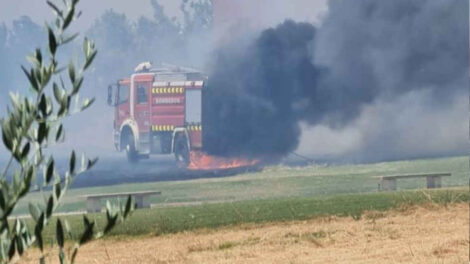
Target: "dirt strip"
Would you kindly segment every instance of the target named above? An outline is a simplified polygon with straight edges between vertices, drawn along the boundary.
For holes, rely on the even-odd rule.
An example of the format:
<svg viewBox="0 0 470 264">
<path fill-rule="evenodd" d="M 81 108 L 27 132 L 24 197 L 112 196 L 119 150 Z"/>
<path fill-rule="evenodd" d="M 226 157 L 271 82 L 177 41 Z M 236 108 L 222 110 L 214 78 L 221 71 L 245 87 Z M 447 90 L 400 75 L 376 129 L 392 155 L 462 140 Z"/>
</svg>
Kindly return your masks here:
<svg viewBox="0 0 470 264">
<path fill-rule="evenodd" d="M 122 237 L 93 242 L 80 250 L 77 263 L 225 263 L 290 263 L 294 264 L 311 263 L 468 263 L 469 255 L 469 204 L 456 204 L 445 207 L 435 205 L 409 208 L 387 212 L 368 212 L 359 219 L 333 217 L 304 221 L 258 225 L 252 224 L 215 230 L 200 230 L 171 235 L 136 237 L 132 238 Z M 26 263 L 38 263 L 33 259 L 38 256 L 38 252 L 31 252 L 22 260 Z M 58 258 L 54 254 L 46 263 L 56 263 Z"/>
</svg>

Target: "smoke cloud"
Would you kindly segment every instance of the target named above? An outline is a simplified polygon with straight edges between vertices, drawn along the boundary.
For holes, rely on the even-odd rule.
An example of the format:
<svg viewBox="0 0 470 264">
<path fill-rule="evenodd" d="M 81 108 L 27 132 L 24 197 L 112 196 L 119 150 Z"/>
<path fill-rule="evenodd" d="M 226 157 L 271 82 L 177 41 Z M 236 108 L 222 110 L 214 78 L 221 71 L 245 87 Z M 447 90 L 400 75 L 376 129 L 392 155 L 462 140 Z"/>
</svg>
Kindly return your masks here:
<svg viewBox="0 0 470 264">
<path fill-rule="evenodd" d="M 460 154 L 464 155 L 468 153 L 468 96 L 463 95 L 457 98 L 452 104 L 436 108 L 429 102 L 431 95 L 425 91 L 410 93 L 392 101 L 380 100 L 363 108 L 360 116 L 347 126 L 341 129 L 335 129 L 323 124 L 314 126 L 302 125 L 302 134 L 297 152 L 310 157 L 320 160 L 338 162 L 370 162 L 388 160 L 397 160 L 405 158 L 421 158 Z"/>
<path fill-rule="evenodd" d="M 204 125 L 203 144 L 209 153 L 219 155 L 245 155 L 284 154 L 296 149 L 300 132 L 298 121 L 305 112 L 305 95 L 316 88 L 315 84 L 322 71 L 313 65 L 309 46 L 315 35 L 315 29 L 312 25 L 305 23 L 296 24 L 292 21 L 288 21 L 274 29 L 265 30 L 255 41 L 242 48 L 234 47 L 225 47 L 218 52 L 216 61 L 208 83 L 204 98 L 203 121 Z"/>
<path fill-rule="evenodd" d="M 305 127 L 320 127 L 349 137 L 346 153 L 351 150 L 362 152 L 364 159 L 379 159 L 415 156 L 428 151 L 435 153 L 452 153 L 456 148 L 437 146 L 435 142 L 450 143 L 443 136 L 442 127 L 461 129 L 467 122 L 450 115 L 448 119 L 443 113 L 455 114 L 455 109 L 462 110 L 462 96 L 467 100 L 468 78 L 468 2 L 459 0 L 445 1 L 414 0 L 382 1 L 367 0 L 355 1 L 330 0 L 329 12 L 318 28 L 309 24 L 287 21 L 275 28 L 264 31 L 250 43 L 244 45 L 232 44 L 219 49 L 211 66 L 210 79 L 204 99 L 207 107 L 204 111 L 204 146 L 209 153 L 219 155 L 283 156 L 299 147 L 301 131 L 306 131 Z M 413 139 L 421 134 L 426 135 L 419 142 L 420 146 L 406 143 L 408 134 Z M 369 137 L 355 137 L 347 132 L 359 131 Z M 435 133 L 427 131 L 432 123 L 440 127 Z M 461 135 L 467 133 L 449 133 L 449 137 L 458 136 L 457 142 L 461 142 Z"/>
</svg>

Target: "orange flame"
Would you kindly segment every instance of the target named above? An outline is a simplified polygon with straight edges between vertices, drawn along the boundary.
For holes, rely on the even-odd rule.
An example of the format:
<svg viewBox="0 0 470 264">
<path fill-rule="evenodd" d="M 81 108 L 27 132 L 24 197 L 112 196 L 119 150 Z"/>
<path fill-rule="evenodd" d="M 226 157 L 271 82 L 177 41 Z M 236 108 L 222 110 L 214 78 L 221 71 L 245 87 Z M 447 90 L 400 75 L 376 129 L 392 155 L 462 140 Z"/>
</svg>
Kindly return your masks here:
<svg viewBox="0 0 470 264">
<path fill-rule="evenodd" d="M 188 166 L 188 170 L 208 170 L 225 169 L 229 169 L 243 167 L 247 167 L 256 165 L 260 162 L 257 160 L 253 160 L 245 158 L 227 158 L 212 156 L 200 151 L 190 151 L 190 163 Z"/>
</svg>

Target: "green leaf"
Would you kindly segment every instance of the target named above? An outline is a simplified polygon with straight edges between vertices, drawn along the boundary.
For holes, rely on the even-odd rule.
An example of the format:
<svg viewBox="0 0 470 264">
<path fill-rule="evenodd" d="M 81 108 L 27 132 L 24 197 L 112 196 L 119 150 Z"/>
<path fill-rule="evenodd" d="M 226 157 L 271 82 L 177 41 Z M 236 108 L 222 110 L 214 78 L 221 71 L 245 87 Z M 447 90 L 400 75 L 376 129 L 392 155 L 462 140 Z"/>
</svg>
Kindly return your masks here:
<svg viewBox="0 0 470 264">
<path fill-rule="evenodd" d="M 68 67 L 69 78 L 70 78 L 71 83 L 75 83 L 76 76 L 75 73 L 75 67 L 73 63 L 71 62 Z"/>
<path fill-rule="evenodd" d="M 21 181 L 20 177 L 20 173 L 19 171 L 15 171 L 13 174 L 13 187 L 15 192 L 18 192 L 20 188 Z"/>
<path fill-rule="evenodd" d="M 107 219 L 107 223 L 105 227 L 104 232 L 106 234 L 112 230 L 116 224 L 117 223 L 118 215 L 119 214 L 111 215 L 109 207 L 106 212 Z"/>
<path fill-rule="evenodd" d="M 123 217 L 126 218 L 128 217 L 133 208 L 132 209 L 134 202 L 133 204 L 133 199 L 131 195 L 129 195 L 127 200 L 126 203 L 124 212 Z"/>
<path fill-rule="evenodd" d="M 81 111 L 83 111 L 90 107 L 93 103 L 94 103 L 95 99 L 96 98 L 88 99 L 89 98 L 85 99 L 81 108 Z"/>
<path fill-rule="evenodd" d="M 49 26 L 47 27 L 48 31 L 49 47 L 49 49 L 50 51 L 53 56 L 55 55 L 57 46 L 57 43 L 55 35 L 51 28 Z"/>
<path fill-rule="evenodd" d="M 6 203 L 3 191 L 4 190 L 0 189 L 0 209 L 1 207 L 2 211 L 5 211 L 6 207 Z"/>
<path fill-rule="evenodd" d="M 60 248 L 63 248 L 64 246 L 64 231 L 61 220 L 60 221 L 60 217 L 58 220 L 57 218 L 56 231 L 56 236 L 57 242 Z"/>
<path fill-rule="evenodd" d="M 58 16 L 63 17 L 62 11 L 55 5 L 52 2 L 48 1 L 47 2 L 47 3 L 55 12 Z"/>
<path fill-rule="evenodd" d="M 45 219 L 45 215 L 44 212 L 41 211 L 41 213 L 36 224 L 36 228 L 37 228 L 42 232 L 43 229 L 46 221 Z"/>
<path fill-rule="evenodd" d="M 74 263 L 75 261 L 76 256 L 78 252 L 78 247 L 79 249 L 78 245 L 75 245 L 72 252 L 71 259 L 71 263 Z"/>
<path fill-rule="evenodd" d="M 46 183 L 48 184 L 51 180 L 53 175 L 54 169 L 54 159 L 52 158 L 50 158 L 47 165 L 46 173 L 45 177 L 46 175 Z"/>
<path fill-rule="evenodd" d="M 35 55 L 34 54 L 32 55 L 28 55 L 26 58 L 30 63 L 33 67 L 40 67 L 40 63 L 37 59 Z"/>
<path fill-rule="evenodd" d="M 91 169 L 98 161 L 98 158 L 95 158 L 91 160 L 88 160 L 88 163 L 87 170 Z"/>
<path fill-rule="evenodd" d="M 39 219 L 41 211 L 40 210 L 37 206 L 37 205 L 31 203 L 30 202 L 28 206 L 30 214 L 33 220 L 37 223 Z"/>
<path fill-rule="evenodd" d="M 75 9 L 74 5 L 73 4 L 69 11 L 67 15 L 64 20 L 64 23 L 62 29 L 65 30 L 70 24 L 72 20 L 74 15 Z"/>
<path fill-rule="evenodd" d="M 21 67 L 24 73 L 27 77 L 33 89 L 33 90 L 38 91 L 38 85 L 37 81 L 34 76 L 32 70 L 30 71 L 32 72 L 28 72 L 26 68 L 22 66 Z"/>
<path fill-rule="evenodd" d="M 71 175 L 72 173 L 72 176 L 75 172 L 76 156 L 75 151 L 72 151 L 69 164 L 69 171 Z"/>
<path fill-rule="evenodd" d="M 7 133 L 7 123 L 3 123 L 2 126 L 2 139 L 5 146 L 9 151 L 12 151 L 13 147 L 13 143 L 11 137 L 9 133 Z"/>
<path fill-rule="evenodd" d="M 55 184 L 54 187 L 54 193 L 57 200 L 59 200 L 61 196 L 62 192 L 61 186 L 60 182 L 59 182 Z"/>
<path fill-rule="evenodd" d="M 31 167 L 27 168 L 24 176 L 23 183 L 20 190 L 19 195 L 20 198 L 24 197 L 28 192 L 31 186 L 31 182 L 33 178 L 34 176 L 35 178 L 35 171 L 36 171 L 34 166 L 29 166 Z"/>
<path fill-rule="evenodd" d="M 66 232 L 68 235 L 70 239 L 72 239 L 72 235 L 70 226 L 67 220 L 68 219 L 64 219 L 64 223 Z"/>
<path fill-rule="evenodd" d="M 56 142 L 59 141 L 62 136 L 63 132 L 63 126 L 64 125 L 60 124 L 57 130 L 56 137 Z"/>
<path fill-rule="evenodd" d="M 72 95 L 74 95 L 78 93 L 83 82 L 83 77 L 81 77 L 77 79 L 73 84 L 73 88 Z"/>
<path fill-rule="evenodd" d="M 46 98 L 46 115 L 49 116 L 52 114 L 53 110 L 53 103 L 51 99 L 52 98 Z"/>
<path fill-rule="evenodd" d="M 47 203 L 46 212 L 46 217 L 49 218 L 53 215 L 52 214 L 54 207 L 54 200 L 53 196 L 50 196 Z"/>
<path fill-rule="evenodd" d="M 60 104 L 60 108 L 58 112 L 58 116 L 62 116 L 66 114 L 69 108 L 70 96 L 63 96 L 61 101 Z"/>
<path fill-rule="evenodd" d="M 35 234 L 36 240 L 41 251 L 42 253 L 43 251 L 43 241 L 42 232 L 44 225 L 44 213 L 41 213 L 41 214 L 37 222 L 36 221 Z"/>
<path fill-rule="evenodd" d="M 67 44 L 69 42 L 73 41 L 79 34 L 80 33 L 75 33 L 75 34 L 67 38 L 65 38 L 62 42 L 63 44 Z"/>
<path fill-rule="evenodd" d="M 39 62 L 41 65 L 42 63 L 42 54 L 40 49 L 38 47 L 35 52 L 36 58 Z"/>
<path fill-rule="evenodd" d="M 54 74 L 58 74 L 62 72 L 66 69 L 66 67 L 62 67 L 57 69 L 54 71 Z"/>
<path fill-rule="evenodd" d="M 61 21 L 58 16 L 55 20 L 55 25 L 57 29 L 61 28 Z"/>
<path fill-rule="evenodd" d="M 40 123 L 38 127 L 37 138 L 39 144 L 42 144 L 44 140 L 47 136 L 47 124 L 45 123 Z"/>
<path fill-rule="evenodd" d="M 30 144 L 28 141 L 24 146 L 22 151 L 21 154 L 21 158 L 22 160 L 26 158 L 27 158 L 28 155 L 30 150 Z"/>
<path fill-rule="evenodd" d="M 47 115 L 47 105 L 46 98 L 45 94 L 42 94 L 41 99 L 40 97 L 39 105 L 38 105 L 40 110 L 44 117 Z"/>
<path fill-rule="evenodd" d="M 80 241 L 79 239 L 79 244 L 82 245 L 86 243 L 92 239 L 94 228 L 94 222 L 90 222 L 86 216 L 84 216 L 84 221 L 85 229 L 81 236 Z"/>
<path fill-rule="evenodd" d="M 21 108 L 20 99 L 19 100 L 19 95 L 12 92 L 9 92 L 10 99 L 13 104 L 14 107 L 17 108 Z"/>
<path fill-rule="evenodd" d="M 90 42 L 87 37 L 85 37 L 83 43 L 83 51 L 86 57 L 87 55 L 88 57 L 90 46 Z"/>
<path fill-rule="evenodd" d="M 35 159 L 34 163 L 37 167 L 38 166 L 43 162 L 44 157 L 42 151 L 42 149 L 40 148 L 38 143 L 36 143 L 37 147 L 36 148 L 36 152 L 34 158 Z"/>
<path fill-rule="evenodd" d="M 96 49 L 86 60 L 84 67 L 84 70 L 86 70 L 91 64 L 94 60 L 97 54 L 97 53 Z"/>
<path fill-rule="evenodd" d="M 16 241 L 17 237 L 15 236 L 14 236 L 11 241 L 11 243 L 9 247 L 8 253 L 9 259 L 13 258 L 13 257 L 15 254 L 16 250 L 15 245 L 16 245 Z"/>
<path fill-rule="evenodd" d="M 63 95 L 63 90 L 62 90 L 58 87 L 57 83 L 54 82 L 53 85 L 53 90 L 54 96 L 57 102 L 60 103 L 62 99 Z"/>
<path fill-rule="evenodd" d="M 24 244 L 23 240 L 21 236 L 17 236 L 16 242 L 17 246 L 17 251 L 20 256 L 22 256 L 24 252 Z"/>
<path fill-rule="evenodd" d="M 65 264 L 66 262 L 65 254 L 64 253 L 61 247 L 59 250 L 59 256 L 60 264 Z"/>
<path fill-rule="evenodd" d="M 22 185 L 18 194 L 19 199 L 20 198 L 22 198 L 28 193 L 30 186 L 30 184 L 24 184 L 26 185 Z"/>
</svg>

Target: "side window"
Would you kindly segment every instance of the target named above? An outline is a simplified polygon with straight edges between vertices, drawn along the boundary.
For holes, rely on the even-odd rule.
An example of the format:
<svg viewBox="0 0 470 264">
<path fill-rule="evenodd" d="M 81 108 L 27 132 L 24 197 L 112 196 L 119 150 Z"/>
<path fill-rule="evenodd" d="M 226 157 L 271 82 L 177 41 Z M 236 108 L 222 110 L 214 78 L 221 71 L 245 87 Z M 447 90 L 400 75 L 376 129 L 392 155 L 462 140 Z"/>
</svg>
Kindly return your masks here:
<svg viewBox="0 0 470 264">
<path fill-rule="evenodd" d="M 120 85 L 118 89 L 118 104 L 121 104 L 127 102 L 129 98 L 129 86 L 127 85 Z"/>
<path fill-rule="evenodd" d="M 147 103 L 148 101 L 148 89 L 143 85 L 139 85 L 137 89 L 137 103 L 140 104 Z"/>
</svg>

